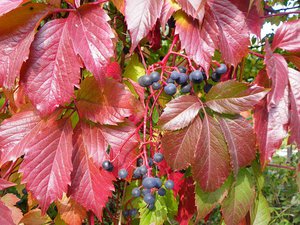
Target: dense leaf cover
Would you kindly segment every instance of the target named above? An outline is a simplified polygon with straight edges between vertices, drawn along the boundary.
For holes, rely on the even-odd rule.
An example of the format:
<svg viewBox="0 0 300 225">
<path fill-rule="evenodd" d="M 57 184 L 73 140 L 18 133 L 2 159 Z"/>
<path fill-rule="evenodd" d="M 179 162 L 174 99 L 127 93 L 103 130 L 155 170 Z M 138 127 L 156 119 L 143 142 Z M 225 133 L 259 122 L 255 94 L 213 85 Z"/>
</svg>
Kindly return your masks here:
<svg viewBox="0 0 300 225">
<path fill-rule="evenodd" d="M 117 224 L 168 224 L 176 221 L 180 224 L 187 224 L 191 221 L 207 220 L 214 209 L 219 207 L 223 222 L 228 225 L 249 224 L 268 224 L 270 217 L 267 202 L 261 191 L 259 177 L 285 138 L 292 144 L 300 145 L 300 21 L 294 18 L 283 23 L 272 37 L 260 39 L 261 28 L 267 16 L 267 3 L 259 0 L 240 1 L 236 0 L 114 0 L 110 1 L 50 0 L 37 1 L 23 0 L 2 0 L 0 4 L 0 215 L 0 224 L 42 224 L 51 221 L 57 224 L 80 224 L 84 221 L 94 225 L 94 220 Z M 246 75 L 247 62 L 252 56 L 262 64 L 250 80 Z M 251 40 L 253 36 L 260 45 L 257 51 L 250 50 Z"/>
</svg>

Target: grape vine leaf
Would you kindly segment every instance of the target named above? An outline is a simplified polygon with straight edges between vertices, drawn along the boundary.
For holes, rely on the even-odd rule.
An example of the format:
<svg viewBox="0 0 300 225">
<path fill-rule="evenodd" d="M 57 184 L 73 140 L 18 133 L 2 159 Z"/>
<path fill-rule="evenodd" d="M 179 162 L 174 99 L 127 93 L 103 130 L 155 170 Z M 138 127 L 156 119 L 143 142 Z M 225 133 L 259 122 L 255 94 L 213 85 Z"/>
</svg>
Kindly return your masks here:
<svg viewBox="0 0 300 225">
<path fill-rule="evenodd" d="M 70 197 L 72 198 L 86 209 L 92 211 L 101 221 L 102 215 L 102 210 L 106 203 L 108 199 L 112 194 L 114 187 L 112 182 L 114 179 L 114 177 L 111 173 L 97 167 L 89 156 L 83 141 L 81 128 L 79 126 L 75 131 L 73 138 L 73 142 L 74 148 L 72 157 L 73 167 L 74 168 L 71 174 L 71 178 L 72 182 L 69 191 Z"/>
<path fill-rule="evenodd" d="M 130 50 L 132 51 L 136 48 L 140 40 L 145 37 L 155 24 L 160 15 L 163 4 L 163 0 L 151 0 L 153 1 L 145 0 L 137 0 L 133 1 L 125 1 L 125 18 L 127 25 L 131 38 L 132 45 Z"/>
<path fill-rule="evenodd" d="M 98 5 L 93 5 L 85 4 L 79 8 L 76 12 L 70 13 L 68 20 L 68 28 L 73 47 L 76 53 L 80 55 L 86 67 L 97 79 L 101 79 L 101 75 L 105 74 L 105 68 L 109 62 L 110 58 L 114 53 L 114 48 L 112 38 L 114 38 L 114 34 L 108 22 L 109 18 L 103 9 Z"/>
<path fill-rule="evenodd" d="M 257 139 L 257 143 L 259 147 L 260 155 L 260 161 L 263 169 L 267 165 L 275 151 L 281 146 L 282 139 L 286 137 L 287 133 L 287 125 L 289 121 L 288 104 L 289 106 L 288 92 L 286 88 L 285 95 L 276 106 L 272 106 L 268 111 L 267 102 L 266 98 L 254 107 L 254 121 L 255 119 L 254 128 Z"/>
<path fill-rule="evenodd" d="M 12 88 L 15 83 L 15 79 L 19 76 L 21 68 L 23 62 L 27 60 L 29 53 L 29 49 L 34 37 L 36 29 L 44 16 L 46 16 L 50 9 L 46 5 L 42 4 L 27 4 L 16 9 L 0 17 L 0 31 L 1 29 L 0 38 L 0 86 L 3 86 L 7 88 Z M 0 10 L 3 9 L 2 4 L 3 1 L 1 1 L 0 6 Z"/>
<path fill-rule="evenodd" d="M 252 86 L 248 84 L 239 82 L 232 80 L 227 81 L 216 84 L 218 85 L 213 86 L 209 93 L 206 96 L 206 105 L 213 110 L 220 113 L 239 113 L 243 111 L 246 111 L 250 109 L 262 99 L 268 92 L 263 88 L 258 86 Z"/>
<path fill-rule="evenodd" d="M 180 6 L 173 0 L 164 0 L 163 3 L 164 1 L 162 8 L 160 18 L 160 22 L 163 29 L 165 29 L 165 25 L 166 25 L 169 19 L 175 11 L 179 10 L 180 8 Z"/>
<path fill-rule="evenodd" d="M 0 224 L 11 225 L 15 225 L 15 224 L 12 217 L 12 213 L 10 209 L 0 200 L 0 209 L 1 213 L 0 220 Z"/>
<path fill-rule="evenodd" d="M 125 11 L 125 0 L 111 0 L 118 10 L 124 15 Z"/>
<path fill-rule="evenodd" d="M 19 157 L 24 154 L 24 151 L 27 147 L 29 143 L 35 136 L 39 131 L 43 124 L 43 122 L 39 116 L 33 111 L 29 110 L 25 110 L 25 111 L 18 113 L 14 115 L 10 118 L 3 121 L 0 126 L 0 148 L 1 156 L 0 165 L 2 165 L 8 161 L 15 161 Z"/>
<path fill-rule="evenodd" d="M 167 132 L 163 135 L 162 142 L 162 146 L 164 154 L 164 157 L 170 167 L 177 170 L 184 169 L 190 165 L 193 161 L 194 156 L 195 148 L 200 140 L 200 132 L 202 128 L 202 124 L 201 120 L 198 115 L 195 120 L 191 124 L 191 125 L 181 130 L 174 132 Z"/>
<path fill-rule="evenodd" d="M 50 217 L 46 214 L 43 214 L 41 210 L 39 208 L 35 208 L 26 213 L 23 217 L 20 222 L 20 224 L 24 224 L 37 225 L 50 223 L 52 221 Z"/>
<path fill-rule="evenodd" d="M 188 225 L 190 220 L 193 216 L 196 210 L 195 201 L 195 187 L 194 180 L 191 178 L 193 177 L 189 177 L 185 179 L 181 186 L 181 188 L 178 193 L 179 197 L 178 213 L 176 217 L 176 219 L 180 225 Z"/>
<path fill-rule="evenodd" d="M 66 222 L 68 224 L 77 225 L 81 225 L 83 220 L 86 216 L 86 212 L 84 208 L 77 203 L 71 198 L 69 198 L 64 194 L 62 199 L 57 201 L 56 204 L 58 212 L 62 220 Z"/>
<path fill-rule="evenodd" d="M 197 19 L 201 22 L 204 16 L 205 12 L 205 5 L 207 0 L 177 0 L 177 1 L 183 10 L 184 11 L 189 15 L 196 19 Z"/>
<path fill-rule="evenodd" d="M 38 201 L 42 211 L 45 212 L 53 201 L 62 198 L 63 192 L 67 192 L 68 185 L 71 183 L 70 176 L 72 168 L 71 156 L 72 152 L 72 128 L 69 120 L 65 120 L 55 121 L 55 117 L 48 120 L 45 125 L 31 141 L 26 147 L 24 160 L 19 171 L 24 174 L 22 180 L 26 183 L 27 187 Z"/>
<path fill-rule="evenodd" d="M 220 187 L 225 181 L 230 173 L 230 156 L 228 152 L 226 141 L 222 133 L 220 125 L 214 118 L 206 114 L 203 119 L 201 132 L 196 133 L 202 138 L 194 145 L 192 145 L 195 150 L 195 157 L 194 162 L 192 165 L 192 171 L 194 179 L 199 183 L 201 188 L 205 191 L 214 191 Z"/>
<path fill-rule="evenodd" d="M 2 0 L 0 3 L 0 16 L 2 16 L 2 15 L 11 11 L 18 7 L 20 4 L 24 2 L 24 0 Z"/>
<path fill-rule="evenodd" d="M 139 77 L 143 75 L 145 75 L 146 72 L 144 67 L 142 63 L 140 62 L 137 54 L 133 54 L 131 57 L 129 62 L 126 67 L 124 72 L 123 77 L 129 78 L 134 81 L 137 82 Z"/>
<path fill-rule="evenodd" d="M 255 159 L 256 155 L 256 144 L 255 135 L 253 131 L 252 127 L 249 122 L 246 121 L 243 117 L 239 117 L 234 119 L 230 119 L 219 117 L 217 118 L 221 126 L 222 131 L 228 145 L 228 149 L 230 154 L 231 164 L 232 165 L 234 174 L 237 175 L 240 168 L 251 164 L 251 162 Z"/>
<path fill-rule="evenodd" d="M 197 209 L 197 219 L 203 219 L 219 204 L 220 204 L 227 195 L 233 180 L 231 175 L 226 181 L 220 188 L 213 192 L 205 192 L 201 189 L 197 183 L 196 182 L 195 189 L 195 201 Z"/>
<path fill-rule="evenodd" d="M 17 207 L 16 206 L 17 202 L 21 200 L 16 196 L 17 195 L 10 193 L 6 193 L 1 199 L 1 200 L 10 210 L 12 214 L 12 218 L 14 222 L 14 224 L 19 224 L 20 220 L 22 219 L 23 215 L 22 210 Z"/>
<path fill-rule="evenodd" d="M 239 171 L 236 182 L 229 192 L 228 196 L 224 199 L 221 205 L 221 210 L 226 224 L 234 225 L 238 225 L 241 221 L 246 215 L 250 209 L 255 198 L 255 190 L 254 186 L 251 182 L 252 179 L 250 174 L 245 168 Z"/>
<path fill-rule="evenodd" d="M 262 225 L 269 224 L 270 220 L 271 220 L 270 209 L 268 203 L 268 202 L 261 192 L 260 192 L 256 198 L 254 203 L 250 211 L 251 219 L 251 224 L 256 225 Z"/>
<path fill-rule="evenodd" d="M 67 19 L 55 19 L 45 24 L 38 32 L 35 39 L 32 44 L 30 55 L 25 67 L 22 80 L 25 85 L 26 91 L 30 100 L 42 116 L 50 114 L 61 104 L 68 102 L 74 95 L 74 86 L 79 83 L 80 75 L 80 69 L 81 65 L 74 51 L 69 37 L 70 35 L 67 26 Z"/>
<path fill-rule="evenodd" d="M 294 55 L 284 55 L 284 57 L 287 61 L 292 63 L 296 66 L 299 71 L 300 69 L 300 54 L 296 54 Z"/>
<path fill-rule="evenodd" d="M 281 48 L 288 51 L 293 52 L 299 52 L 300 50 L 299 41 L 300 43 L 300 22 L 299 20 L 295 20 L 293 21 L 289 21 L 282 24 L 277 30 L 274 36 L 274 38 L 272 44 L 272 49 L 274 50 L 277 48 Z"/>
<path fill-rule="evenodd" d="M 16 184 L 6 180 L 2 178 L 0 178 L 0 190 L 7 189 L 5 188 L 11 187 L 16 185 Z"/>
<path fill-rule="evenodd" d="M 288 66 L 283 56 L 277 53 L 273 53 L 268 42 L 266 42 L 265 50 L 266 52 L 264 63 L 266 64 L 266 68 L 268 76 L 272 79 L 272 88 L 269 94 L 269 104 L 272 105 L 277 105 L 281 98 L 283 98 L 284 92 L 288 84 Z"/>
<path fill-rule="evenodd" d="M 115 125 L 120 122 L 124 121 L 125 117 L 132 115 L 135 109 L 134 104 L 133 104 L 135 100 L 133 95 L 126 89 L 124 85 L 112 79 L 106 79 L 101 83 L 96 81 L 94 77 L 88 77 L 81 83 L 80 90 L 78 91 L 76 104 L 80 117 L 88 119 L 94 122 L 98 122 L 101 124 Z"/>
<path fill-rule="evenodd" d="M 167 103 L 166 107 L 163 112 L 158 123 L 158 125 L 162 127 L 162 129 L 167 130 L 176 130 L 181 129 L 189 125 L 194 119 L 197 115 L 202 106 L 202 105 L 198 97 L 190 95 L 187 95 L 176 98 L 168 103 Z"/>
<path fill-rule="evenodd" d="M 299 147 L 300 145 L 300 90 L 300 72 L 295 70 L 291 68 L 289 68 L 289 75 L 288 73 L 290 92 L 289 97 L 291 106 L 290 111 L 290 124 L 291 135 L 289 139 L 289 143 L 295 142 Z"/>
</svg>

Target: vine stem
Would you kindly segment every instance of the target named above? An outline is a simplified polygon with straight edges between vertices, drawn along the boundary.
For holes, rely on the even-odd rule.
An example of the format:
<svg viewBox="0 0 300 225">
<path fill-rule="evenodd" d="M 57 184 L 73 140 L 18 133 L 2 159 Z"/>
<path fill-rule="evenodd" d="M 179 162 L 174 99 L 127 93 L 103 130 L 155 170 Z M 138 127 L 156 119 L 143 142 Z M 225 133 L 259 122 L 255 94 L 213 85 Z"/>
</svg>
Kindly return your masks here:
<svg viewBox="0 0 300 225">
<path fill-rule="evenodd" d="M 94 216 L 93 212 L 89 211 L 89 225 L 94 225 Z"/>
<path fill-rule="evenodd" d="M 256 56 L 260 58 L 264 58 L 264 55 L 250 50 L 249 53 Z"/>
<path fill-rule="evenodd" d="M 259 18 L 267 18 L 271 17 L 282 16 L 292 14 L 300 14 L 300 10 L 296 10 L 298 11 L 286 12 L 284 12 L 275 14 L 271 14 L 262 16 Z"/>
<path fill-rule="evenodd" d="M 266 166 L 271 167 L 278 168 L 292 170 L 296 170 L 296 168 L 291 166 L 287 166 L 275 164 L 273 164 L 270 163 Z"/>
</svg>

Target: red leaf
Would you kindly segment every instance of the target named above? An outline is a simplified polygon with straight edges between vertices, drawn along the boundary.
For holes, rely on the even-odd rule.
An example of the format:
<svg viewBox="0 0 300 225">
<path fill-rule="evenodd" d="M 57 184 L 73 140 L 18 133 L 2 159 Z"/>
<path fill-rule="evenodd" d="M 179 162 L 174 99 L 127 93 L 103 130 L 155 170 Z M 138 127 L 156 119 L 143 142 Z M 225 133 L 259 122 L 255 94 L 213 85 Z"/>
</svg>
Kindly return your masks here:
<svg viewBox="0 0 300 225">
<path fill-rule="evenodd" d="M 285 59 L 289 62 L 291 62 L 296 66 L 299 71 L 300 67 L 300 55 L 284 55 Z"/>
<path fill-rule="evenodd" d="M 161 116 L 158 124 L 165 130 L 176 130 L 181 129 L 189 125 L 194 119 L 197 115 L 202 106 L 200 101 L 197 96 L 185 95 L 187 96 L 182 96 L 171 101 L 167 104 L 162 115 Z"/>
<path fill-rule="evenodd" d="M 6 14 L 0 18 L 0 63 L 0 86 L 3 86 L 7 88 L 11 88 L 14 86 L 15 80 L 20 74 L 21 67 L 24 61 L 27 60 L 29 53 L 29 49 L 34 37 L 36 29 L 39 24 L 40 20 L 47 14 L 49 9 L 46 5 L 38 4 L 29 4 L 18 8 Z M 5 2 L 1 1 L 0 6 L 0 13 L 3 8 L 2 3 L 7 4 L 7 0 Z"/>
<path fill-rule="evenodd" d="M 43 122 L 40 118 L 35 112 L 31 111 L 25 111 L 16 114 L 10 118 L 3 121 L 0 126 L 0 151 L 2 152 L 1 156 L 0 165 L 2 165 L 8 161 L 15 161 L 19 157 L 24 154 L 24 151 L 27 147 L 29 143 L 35 136 L 42 126 Z"/>
<path fill-rule="evenodd" d="M 70 196 L 77 202 L 83 206 L 88 210 L 91 210 L 101 221 L 102 215 L 102 210 L 106 203 L 108 199 L 112 194 L 111 190 L 112 191 L 114 187 L 112 181 L 115 179 L 111 173 L 104 170 L 99 170 L 99 168 L 95 165 L 90 157 L 88 152 L 84 145 L 82 136 L 81 129 L 77 129 L 73 138 L 74 150 L 72 158 L 74 171 L 73 169 L 71 176 L 72 180 L 71 186 L 69 190 Z"/>
<path fill-rule="evenodd" d="M 300 37 L 300 21 L 298 20 L 293 20 L 295 21 L 291 21 L 283 23 L 278 29 L 275 34 L 274 37 L 272 44 L 272 49 L 274 50 L 277 48 L 281 48 L 288 51 L 295 52 L 296 52 L 300 51 L 300 45 L 299 47 Z"/>
<path fill-rule="evenodd" d="M 243 83 L 232 80 L 228 81 L 219 83 L 212 88 L 206 97 L 206 105 L 213 110 L 220 113 L 239 113 L 243 111 L 246 111 L 250 109 L 262 99 L 267 93 L 265 89 L 256 85 L 252 86 L 246 83 Z"/>
<path fill-rule="evenodd" d="M 222 133 L 220 125 L 215 119 L 210 116 L 206 114 L 203 120 L 203 123 L 201 133 L 198 132 L 197 135 L 201 137 L 197 143 L 197 145 L 193 145 L 193 148 L 195 148 L 195 158 L 194 162 L 192 166 L 192 170 L 194 179 L 198 182 L 203 190 L 212 192 L 219 188 L 225 181 L 230 173 L 230 159 L 226 144 L 226 141 Z"/>
<path fill-rule="evenodd" d="M 1 200 L 0 202 L 0 210 L 1 214 L 0 219 L 0 224 L 7 225 L 15 225 L 15 224 L 12 217 L 12 213 L 10 209 L 6 206 L 4 204 Z"/>
<path fill-rule="evenodd" d="M 124 121 L 125 117 L 129 117 L 134 111 L 134 106 L 133 104 L 135 100 L 132 94 L 127 90 L 126 90 L 124 85 L 115 81 L 111 79 L 106 79 L 100 84 L 92 77 L 87 77 L 81 84 L 81 88 L 78 93 L 76 105 L 78 109 L 80 116 L 90 120 L 94 122 L 98 122 L 102 124 L 116 125 L 118 123 Z"/>
<path fill-rule="evenodd" d="M 202 21 L 203 18 L 205 13 L 205 8 L 206 0 L 177 0 L 177 1 L 185 12 L 189 15 L 196 19 L 197 19 L 200 21 Z"/>
<path fill-rule="evenodd" d="M 1 178 L 0 179 L 0 190 L 7 189 L 5 188 L 11 187 L 16 185 L 16 184 L 9 181 L 5 180 Z"/>
<path fill-rule="evenodd" d="M 81 123 L 82 135 L 83 142 L 88 153 L 90 157 L 92 157 L 94 162 L 97 167 L 101 166 L 104 160 L 109 158 L 106 152 L 109 145 L 111 147 L 110 151 L 111 159 L 116 158 L 113 164 L 114 164 L 115 172 L 122 168 L 126 168 L 130 166 L 129 164 L 137 155 L 135 149 L 138 144 L 137 137 L 136 128 L 133 124 L 129 123 L 120 124 L 117 126 L 111 126 L 99 125 L 93 126 L 85 123 Z"/>
<path fill-rule="evenodd" d="M 272 89 L 269 95 L 269 104 L 272 105 L 277 105 L 281 98 L 283 98 L 285 89 L 287 87 L 288 81 L 288 67 L 287 63 L 284 58 L 284 57 L 279 54 L 275 53 L 272 52 L 268 42 L 266 42 L 265 50 L 266 52 L 265 59 L 264 61 L 266 65 L 266 68 L 268 75 L 272 80 Z"/>
<path fill-rule="evenodd" d="M 155 24 L 160 15 L 161 9 L 162 9 L 163 1 L 161 0 L 151 0 L 153 1 L 145 0 L 137 0 L 133 1 L 126 1 L 125 10 L 125 17 L 130 34 L 132 43 L 131 50 L 132 51 L 135 49 L 141 39 L 145 37 Z"/>
<path fill-rule="evenodd" d="M 289 68 L 289 77 L 290 91 L 290 95 L 289 97 L 291 102 L 290 117 L 290 123 L 291 135 L 289 139 L 289 143 L 295 142 L 299 147 L 300 145 L 300 72 L 293 69 Z"/>
<path fill-rule="evenodd" d="M 237 175 L 240 168 L 251 164 L 251 162 L 255 159 L 256 155 L 256 147 L 255 136 L 252 128 L 250 124 L 244 118 L 240 117 L 235 120 L 218 117 L 218 121 L 220 122 L 221 128 L 227 143 L 231 161 L 235 175 Z"/>
<path fill-rule="evenodd" d="M 219 42 L 218 41 L 220 51 L 221 51 L 223 59 L 228 63 L 235 65 L 237 65 L 244 56 L 248 53 L 249 37 L 245 16 L 243 14 L 240 10 L 228 0 L 217 1 L 215 0 L 209 0 L 208 3 L 218 28 Z"/>
<path fill-rule="evenodd" d="M 121 82 L 122 78 L 122 71 L 119 64 L 117 63 L 119 62 L 111 62 L 111 64 L 110 62 L 106 68 L 106 77 L 110 77 L 120 82 Z"/>
<path fill-rule="evenodd" d="M 164 1 L 161 12 L 160 19 L 161 25 L 165 30 L 165 26 L 169 19 L 176 10 L 180 9 L 180 8 L 178 4 L 172 0 L 164 0 Z"/>
<path fill-rule="evenodd" d="M 188 225 L 190 220 L 194 214 L 196 210 L 195 201 L 195 187 L 193 179 L 190 177 L 185 179 L 179 192 L 179 200 L 178 213 L 176 219 L 179 223 L 181 225 Z"/>
<path fill-rule="evenodd" d="M 68 120 L 53 121 L 55 118 L 50 119 L 46 125 L 34 138 L 28 145 L 26 149 L 24 160 L 19 171 L 23 173 L 23 181 L 27 183 L 27 187 L 33 194 L 35 198 L 39 201 L 42 211 L 45 212 L 53 200 L 62 199 L 63 192 L 67 192 L 67 188 L 70 183 L 70 176 L 72 168 L 71 158 L 72 150 L 72 127 Z"/>
<path fill-rule="evenodd" d="M 101 75 L 105 74 L 105 68 L 114 53 L 112 38 L 115 38 L 111 28 L 107 22 L 109 19 L 109 17 L 99 5 L 91 5 L 87 4 L 80 7 L 77 12 L 70 14 L 68 18 L 68 27 L 75 52 L 80 55 L 87 69 L 94 74 L 97 79 L 100 79 Z"/>
<path fill-rule="evenodd" d="M 282 140 L 287 135 L 286 126 L 289 121 L 288 108 L 289 102 L 288 95 L 288 91 L 286 87 L 284 96 L 277 105 L 271 106 L 268 111 L 267 100 L 265 99 L 255 106 L 254 113 L 254 127 L 256 134 L 258 144 L 260 153 L 260 162 L 263 168 L 267 165 L 268 161 L 270 161 L 272 156 L 277 149 L 281 146 Z"/>
<path fill-rule="evenodd" d="M 23 0 L 1 0 L 0 5 L 0 16 L 1 16 L 6 13 L 16 8 L 23 2 L 25 1 Z"/>
<path fill-rule="evenodd" d="M 80 64 L 69 40 L 69 33 L 67 27 L 66 19 L 56 19 L 47 23 L 39 30 L 33 43 L 32 42 L 30 57 L 26 64 L 26 68 L 24 72 L 24 77 L 23 81 L 25 85 L 28 96 L 36 108 L 42 115 L 46 115 L 52 112 L 61 104 L 68 102 L 74 95 L 74 86 L 79 83 L 80 75 Z"/>
<path fill-rule="evenodd" d="M 189 126 L 181 130 L 174 132 L 169 132 L 165 134 L 162 139 L 162 146 L 164 154 L 164 158 L 165 158 L 169 166 L 177 170 L 185 169 L 187 167 L 193 162 L 195 147 L 199 144 L 200 138 L 200 134 L 202 126 L 201 118 L 197 116 L 193 123 Z"/>
</svg>

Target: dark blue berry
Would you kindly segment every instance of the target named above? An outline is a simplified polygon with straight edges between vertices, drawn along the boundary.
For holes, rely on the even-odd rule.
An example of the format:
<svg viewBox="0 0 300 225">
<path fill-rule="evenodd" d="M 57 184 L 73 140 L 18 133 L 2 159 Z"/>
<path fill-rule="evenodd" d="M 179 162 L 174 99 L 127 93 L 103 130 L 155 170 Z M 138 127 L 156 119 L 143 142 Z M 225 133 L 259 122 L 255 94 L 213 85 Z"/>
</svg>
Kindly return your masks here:
<svg viewBox="0 0 300 225">
<path fill-rule="evenodd" d="M 138 188 L 134 188 L 132 191 L 132 196 L 135 197 L 139 197 L 141 193 L 140 189 Z"/>
<path fill-rule="evenodd" d="M 155 206 L 154 204 L 149 204 L 148 207 L 149 210 L 153 210 Z"/>
<path fill-rule="evenodd" d="M 145 197 L 146 194 L 150 194 L 151 192 L 151 190 L 149 189 L 144 189 L 143 188 L 142 193 Z"/>
<path fill-rule="evenodd" d="M 220 80 L 221 76 L 222 75 L 215 73 L 217 72 L 213 72 L 211 75 L 211 79 L 215 82 L 218 82 Z"/>
<path fill-rule="evenodd" d="M 175 94 L 177 90 L 175 84 L 171 83 L 167 84 L 164 88 L 164 90 L 167 95 L 171 95 L 171 96 Z"/>
<path fill-rule="evenodd" d="M 134 170 L 133 174 L 133 178 L 140 178 L 141 177 L 141 173 L 139 167 L 138 167 Z"/>
<path fill-rule="evenodd" d="M 162 182 L 161 179 L 157 178 L 154 178 L 155 186 L 156 188 L 160 188 L 162 186 Z"/>
<path fill-rule="evenodd" d="M 139 168 L 141 175 L 143 175 L 147 174 L 148 171 L 146 166 L 144 165 Z"/>
<path fill-rule="evenodd" d="M 153 160 L 152 158 L 148 158 L 148 165 L 151 167 L 154 165 Z"/>
<path fill-rule="evenodd" d="M 139 85 L 143 87 L 146 87 L 150 86 L 153 82 L 150 76 L 146 75 L 142 76 L 138 79 L 138 81 Z"/>
<path fill-rule="evenodd" d="M 163 196 L 166 194 L 166 190 L 163 188 L 159 188 L 158 191 L 158 195 Z"/>
<path fill-rule="evenodd" d="M 152 88 L 155 90 L 159 90 L 161 88 L 161 84 L 159 82 L 155 82 L 152 84 Z"/>
<path fill-rule="evenodd" d="M 156 182 L 154 178 L 152 177 L 145 177 L 147 178 L 143 179 L 142 184 L 145 188 L 150 189 L 156 186 Z"/>
<path fill-rule="evenodd" d="M 195 70 L 197 71 L 193 71 L 189 76 L 189 79 L 194 83 L 201 83 L 203 80 L 204 79 L 203 74 L 200 70 Z"/>
<path fill-rule="evenodd" d="M 178 69 L 181 73 L 186 73 L 187 69 L 183 66 L 179 66 Z"/>
<path fill-rule="evenodd" d="M 107 160 L 103 162 L 102 165 L 103 169 L 110 172 L 113 170 L 113 166 L 111 162 Z"/>
<path fill-rule="evenodd" d="M 207 84 L 204 85 L 204 92 L 207 93 L 209 92 L 213 85 L 207 83 Z"/>
<path fill-rule="evenodd" d="M 143 165 L 143 159 L 142 158 L 138 158 L 137 161 L 137 165 L 138 167 L 142 165 Z"/>
<path fill-rule="evenodd" d="M 224 64 L 219 64 L 221 65 L 217 68 L 216 68 L 215 72 L 220 75 L 221 75 L 227 72 L 227 66 Z"/>
<path fill-rule="evenodd" d="M 118 171 L 118 175 L 120 179 L 125 179 L 127 177 L 128 173 L 126 169 L 122 169 Z"/>
<path fill-rule="evenodd" d="M 167 180 L 165 183 L 165 187 L 168 189 L 173 189 L 174 187 L 174 182 L 171 180 Z"/>
<path fill-rule="evenodd" d="M 179 84 L 185 84 L 188 80 L 188 75 L 184 73 L 180 73 L 179 78 L 175 81 Z"/>
<path fill-rule="evenodd" d="M 185 93 L 183 94 L 188 93 L 191 91 L 191 85 L 189 84 L 185 84 L 187 85 L 182 86 L 181 91 L 181 93 Z"/>
<path fill-rule="evenodd" d="M 153 195 L 151 194 L 146 194 L 143 199 L 144 199 L 144 201 L 148 204 L 154 204 L 155 203 L 155 199 Z"/>
<path fill-rule="evenodd" d="M 151 73 L 150 76 L 152 80 L 152 82 L 158 82 L 160 79 L 160 73 L 155 71 Z"/>
<path fill-rule="evenodd" d="M 170 84 L 168 83 L 173 83 L 174 85 L 175 81 L 171 78 L 168 78 L 166 82 L 166 83 Z"/>
<path fill-rule="evenodd" d="M 135 209 L 131 209 L 129 212 L 129 214 L 131 217 L 135 217 L 136 216 L 138 211 L 136 210 L 138 209 L 133 208 Z"/>
<path fill-rule="evenodd" d="M 126 217 L 128 217 L 130 213 L 129 210 L 124 210 L 123 212 L 123 216 Z"/>
<path fill-rule="evenodd" d="M 163 159 L 163 154 L 161 153 L 155 153 L 153 157 L 153 160 L 158 163 L 162 161 Z"/>
<path fill-rule="evenodd" d="M 175 80 L 179 79 L 180 73 L 176 71 L 173 71 L 170 76 L 171 79 L 174 80 Z"/>
</svg>

